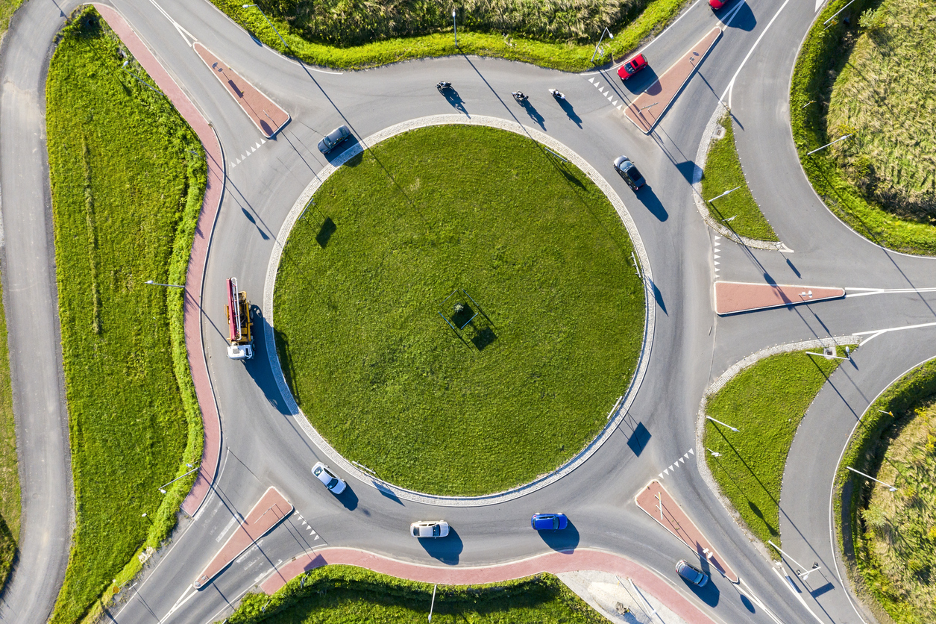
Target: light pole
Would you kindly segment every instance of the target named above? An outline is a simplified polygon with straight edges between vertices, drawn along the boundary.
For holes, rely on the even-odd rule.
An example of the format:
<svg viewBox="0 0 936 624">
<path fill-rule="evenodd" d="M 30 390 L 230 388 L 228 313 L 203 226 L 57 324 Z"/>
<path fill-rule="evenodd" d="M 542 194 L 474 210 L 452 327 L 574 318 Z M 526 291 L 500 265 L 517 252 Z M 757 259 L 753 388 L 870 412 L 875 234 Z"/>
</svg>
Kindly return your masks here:
<svg viewBox="0 0 936 624">
<path fill-rule="evenodd" d="M 705 447 L 711 454 L 714 457 L 719 457 L 721 454 L 707 447 Z"/>
<path fill-rule="evenodd" d="M 178 285 L 170 284 L 158 283 L 152 280 L 147 280 L 149 281 L 143 282 L 146 284 L 174 288 L 180 288 L 184 289 L 186 287 L 183 285 Z"/>
<path fill-rule="evenodd" d="M 257 4 L 246 4 L 241 7 L 244 8 L 257 8 L 268 24 L 274 31 L 280 39 L 286 49 L 290 49 L 288 45 L 275 27 L 266 16 Z"/>
<path fill-rule="evenodd" d="M 457 38 L 457 30 L 456 13 L 456 9 L 453 8 L 452 14 L 453 22 L 453 28 L 455 45 L 456 49 L 458 47 Z"/>
<path fill-rule="evenodd" d="M 602 33 L 598 43 L 596 47 L 590 62 L 594 62 L 595 57 L 598 53 L 600 48 L 600 44 L 603 38 L 606 33 L 610 39 L 613 39 L 613 34 L 609 31 L 607 27 L 605 27 Z M 612 56 L 612 64 L 613 62 L 613 54 Z"/>
<path fill-rule="evenodd" d="M 848 134 L 836 140 L 821 147 L 811 151 L 806 154 L 807 156 L 822 150 L 834 144 L 853 136 L 852 134 Z"/>
<path fill-rule="evenodd" d="M 739 429 L 733 427 L 715 419 L 710 416 L 706 415 L 707 419 L 712 421 L 725 427 L 726 427 L 734 432 L 739 432 Z"/>
<path fill-rule="evenodd" d="M 434 603 L 436 592 L 437 584 L 434 585 L 434 586 L 432 598 L 428 620 L 431 624 L 433 610 L 434 608 Z"/>
<path fill-rule="evenodd" d="M 738 186 L 736 187 L 724 192 L 717 196 L 708 200 L 708 202 L 714 209 L 713 201 L 727 195 L 734 191 L 738 190 L 741 186 Z"/>
<path fill-rule="evenodd" d="M 193 468 L 189 471 L 182 475 L 163 485 L 158 488 L 161 494 L 166 494 L 165 488 L 169 485 L 177 481 L 194 472 L 200 468 L 200 465 Z M 187 466 L 191 466 L 191 464 L 187 464 Z"/>
<path fill-rule="evenodd" d="M 888 487 L 890 492 L 895 492 L 897 489 L 894 485 L 888 484 L 873 477 L 855 469 L 849 466 L 846 466 L 847 469 L 860 475 L 877 482 Z"/>
</svg>

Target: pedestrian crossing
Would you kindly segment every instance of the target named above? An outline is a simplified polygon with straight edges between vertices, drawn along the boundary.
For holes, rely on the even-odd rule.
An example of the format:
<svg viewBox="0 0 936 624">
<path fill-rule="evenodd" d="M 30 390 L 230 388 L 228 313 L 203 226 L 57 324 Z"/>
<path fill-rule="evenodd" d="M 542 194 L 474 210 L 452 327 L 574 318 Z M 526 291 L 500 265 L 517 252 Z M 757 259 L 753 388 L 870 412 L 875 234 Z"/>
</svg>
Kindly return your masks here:
<svg viewBox="0 0 936 624">
<path fill-rule="evenodd" d="M 662 472 L 658 475 L 660 479 L 665 479 L 664 475 L 669 476 L 674 476 L 681 465 L 681 464 L 685 464 L 686 459 L 688 459 L 690 455 L 694 455 L 694 451 L 691 447 L 684 455 L 680 457 L 672 464 Z M 673 474 L 670 475 L 671 470 Z"/>
</svg>

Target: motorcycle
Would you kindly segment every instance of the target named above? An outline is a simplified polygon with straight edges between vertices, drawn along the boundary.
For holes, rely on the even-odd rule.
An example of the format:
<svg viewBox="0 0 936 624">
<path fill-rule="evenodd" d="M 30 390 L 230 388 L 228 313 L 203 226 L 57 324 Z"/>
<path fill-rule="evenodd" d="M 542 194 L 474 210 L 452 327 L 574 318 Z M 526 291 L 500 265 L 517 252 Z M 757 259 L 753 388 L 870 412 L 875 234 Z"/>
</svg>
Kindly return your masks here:
<svg viewBox="0 0 936 624">
<path fill-rule="evenodd" d="M 527 95 L 520 91 L 514 91 L 516 92 L 512 92 L 512 96 L 514 97 L 516 101 L 521 102 L 521 103 L 528 100 L 529 99 Z"/>
<path fill-rule="evenodd" d="M 445 81 L 440 81 L 436 86 L 439 92 L 442 92 L 447 89 L 450 89 L 452 85 L 451 82 Z"/>
<path fill-rule="evenodd" d="M 555 89 L 549 89 L 549 92 L 558 100 L 565 100 L 566 98 L 564 94 Z"/>
</svg>

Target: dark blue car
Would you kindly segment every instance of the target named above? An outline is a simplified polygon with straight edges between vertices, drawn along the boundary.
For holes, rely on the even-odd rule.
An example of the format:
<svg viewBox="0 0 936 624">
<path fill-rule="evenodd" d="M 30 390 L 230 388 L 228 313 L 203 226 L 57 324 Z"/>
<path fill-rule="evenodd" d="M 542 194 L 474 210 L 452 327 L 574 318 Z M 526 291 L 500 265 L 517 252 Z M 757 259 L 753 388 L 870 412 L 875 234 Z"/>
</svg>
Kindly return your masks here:
<svg viewBox="0 0 936 624">
<path fill-rule="evenodd" d="M 534 530 L 557 530 L 566 529 L 568 522 L 567 517 L 561 513 L 549 514 L 551 513 L 535 513 L 531 519 L 531 525 Z"/>
</svg>

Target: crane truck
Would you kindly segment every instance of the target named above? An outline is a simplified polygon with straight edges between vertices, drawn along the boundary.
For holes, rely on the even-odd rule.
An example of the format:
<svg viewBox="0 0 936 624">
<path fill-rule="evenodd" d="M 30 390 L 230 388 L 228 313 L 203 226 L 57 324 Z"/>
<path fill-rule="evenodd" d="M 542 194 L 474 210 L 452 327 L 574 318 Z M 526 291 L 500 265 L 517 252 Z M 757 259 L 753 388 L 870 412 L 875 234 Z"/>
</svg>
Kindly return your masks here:
<svg viewBox="0 0 936 624">
<path fill-rule="evenodd" d="M 250 316 L 250 304 L 244 291 L 238 291 L 236 278 L 232 277 L 227 280 L 227 301 L 226 310 L 229 332 L 229 345 L 227 349 L 228 358 L 236 360 L 244 360 L 253 358 L 253 349 L 252 322 Z"/>
</svg>

